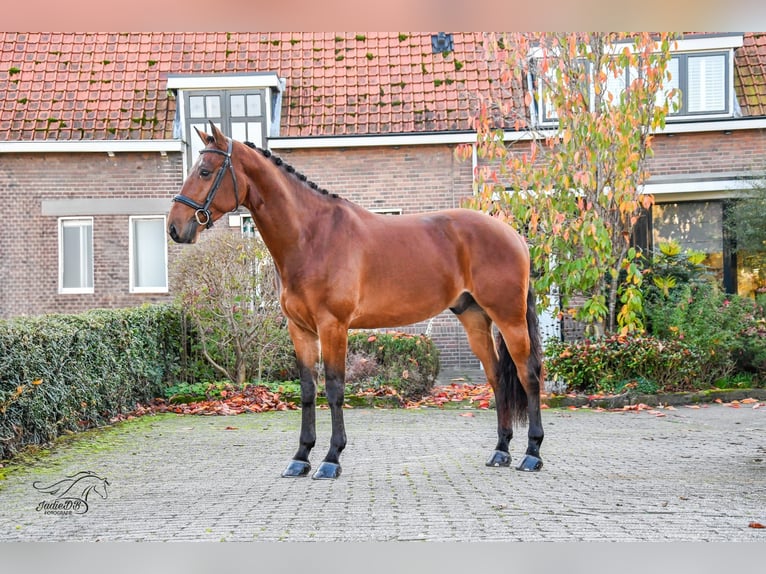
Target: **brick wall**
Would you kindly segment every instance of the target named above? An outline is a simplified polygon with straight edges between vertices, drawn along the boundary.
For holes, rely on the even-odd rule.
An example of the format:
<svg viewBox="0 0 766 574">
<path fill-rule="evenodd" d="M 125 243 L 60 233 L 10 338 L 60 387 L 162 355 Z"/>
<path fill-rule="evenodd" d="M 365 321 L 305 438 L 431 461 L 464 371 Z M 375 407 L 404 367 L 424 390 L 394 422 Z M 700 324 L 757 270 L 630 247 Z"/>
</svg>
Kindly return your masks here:
<svg viewBox="0 0 766 574">
<path fill-rule="evenodd" d="M 683 174 L 705 174 L 719 172 L 742 172 L 763 170 L 766 166 L 766 130 L 762 129 L 733 131 L 728 135 L 721 131 L 693 134 L 656 135 L 652 143 L 654 156 L 648 160 L 647 166 L 652 176 Z"/>
<path fill-rule="evenodd" d="M 169 295 L 129 294 L 128 241 L 129 215 L 95 215 L 93 219 L 94 294 L 58 294 L 58 216 L 42 216 L 41 207 L 43 201 L 68 198 L 85 199 L 167 198 L 168 204 L 181 185 L 180 155 L 173 154 L 163 157 L 157 153 L 136 154 L 118 153 L 111 158 L 104 154 L 59 154 L 5 154 L 0 165 L 0 197 L 4 206 L 4 220 L 0 237 L 0 317 L 57 312 L 78 312 L 95 307 L 126 307 L 149 301 L 167 300 Z M 170 246 L 169 260 L 175 253 L 178 247 Z"/>
<path fill-rule="evenodd" d="M 386 209 L 399 208 L 404 213 L 459 207 L 462 199 L 472 195 L 470 162 L 462 162 L 454 157 L 454 146 L 381 147 L 317 150 L 275 150 L 276 153 L 321 186 L 369 209 Z"/>
</svg>

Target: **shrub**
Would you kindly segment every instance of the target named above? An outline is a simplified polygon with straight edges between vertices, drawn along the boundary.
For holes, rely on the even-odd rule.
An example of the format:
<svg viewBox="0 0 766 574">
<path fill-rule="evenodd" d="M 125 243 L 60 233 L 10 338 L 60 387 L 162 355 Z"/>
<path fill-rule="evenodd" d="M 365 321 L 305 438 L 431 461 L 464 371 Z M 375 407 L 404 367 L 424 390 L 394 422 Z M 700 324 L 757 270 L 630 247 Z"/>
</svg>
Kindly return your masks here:
<svg viewBox="0 0 766 574">
<path fill-rule="evenodd" d="M 0 321 L 0 458 L 6 458 L 25 445 L 46 443 L 65 431 L 74 431 L 102 424 L 117 414 L 131 411 L 138 401 L 147 401 L 162 394 L 164 383 L 175 378 L 179 371 L 181 331 L 180 313 L 171 306 L 144 306 L 125 310 L 97 310 L 78 315 L 51 315 Z"/>
<path fill-rule="evenodd" d="M 655 336 L 670 340 L 677 339 L 694 346 L 704 353 L 708 361 L 708 373 L 712 382 L 736 372 L 744 371 L 757 374 L 762 379 L 766 374 L 766 317 L 762 306 L 751 299 L 735 295 L 724 294 L 713 284 L 683 285 L 671 292 L 668 297 L 659 298 L 648 309 L 651 314 L 652 331 Z"/>
<path fill-rule="evenodd" d="M 655 337 L 631 335 L 627 336 L 615 336 L 594 341 L 589 340 L 573 343 L 551 341 L 546 347 L 546 371 L 555 378 L 563 380 L 570 390 L 591 393 L 617 393 L 632 390 L 644 392 L 692 390 L 710 386 L 712 382 L 708 377 L 706 356 L 696 348 L 679 340 L 665 341 Z"/>
<path fill-rule="evenodd" d="M 399 395 L 406 399 L 417 400 L 428 394 L 433 387 L 439 372 L 439 361 L 438 350 L 431 339 L 424 335 L 412 335 L 401 333 L 381 333 L 358 332 L 349 334 L 347 369 L 351 368 L 353 377 L 347 377 L 348 392 L 353 392 L 367 388 L 375 388 L 385 385 L 394 387 Z M 377 364 L 377 368 L 373 368 L 369 363 L 372 358 Z M 369 372 L 366 376 L 361 376 L 365 371 Z"/>
<path fill-rule="evenodd" d="M 197 348 L 217 373 L 237 384 L 242 385 L 249 380 L 273 376 L 294 363 L 294 355 L 279 304 L 276 269 L 262 240 L 228 233 L 222 233 L 186 250 L 173 269 L 174 286 L 177 293 L 176 300 L 190 319 Z"/>
</svg>

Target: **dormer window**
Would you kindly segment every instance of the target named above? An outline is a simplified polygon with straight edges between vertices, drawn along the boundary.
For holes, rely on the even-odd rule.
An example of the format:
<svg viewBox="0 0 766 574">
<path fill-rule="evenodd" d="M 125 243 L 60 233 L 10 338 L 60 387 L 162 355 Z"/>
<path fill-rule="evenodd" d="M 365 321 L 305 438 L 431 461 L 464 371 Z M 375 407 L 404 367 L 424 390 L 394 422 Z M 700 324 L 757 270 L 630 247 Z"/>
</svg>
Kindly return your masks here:
<svg viewBox="0 0 766 574">
<path fill-rule="evenodd" d="M 174 131 L 186 144 L 186 156 L 185 169 L 189 169 L 196 161 L 199 150 L 205 146 L 195 132 L 195 128 L 209 133 L 208 120 L 212 122 L 227 135 L 239 141 L 249 141 L 260 147 L 266 147 L 268 137 L 279 135 L 279 119 L 284 82 L 274 73 L 250 74 L 180 75 L 169 75 L 168 80 L 168 90 L 178 90 Z"/>
</svg>

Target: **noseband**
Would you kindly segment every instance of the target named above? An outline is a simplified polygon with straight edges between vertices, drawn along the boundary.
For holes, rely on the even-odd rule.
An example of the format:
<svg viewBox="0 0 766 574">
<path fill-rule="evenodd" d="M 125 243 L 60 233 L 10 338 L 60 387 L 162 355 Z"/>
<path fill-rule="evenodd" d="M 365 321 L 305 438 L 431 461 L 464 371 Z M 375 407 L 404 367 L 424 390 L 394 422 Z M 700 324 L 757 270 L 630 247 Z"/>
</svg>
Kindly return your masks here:
<svg viewBox="0 0 766 574">
<path fill-rule="evenodd" d="M 234 211 L 239 208 L 239 199 L 237 181 L 231 160 L 233 140 L 227 137 L 228 145 L 228 150 L 225 152 L 215 148 L 204 148 L 198 153 L 214 153 L 225 156 L 224 162 L 220 168 L 203 204 L 199 204 L 193 200 L 180 194 L 176 195 L 172 201 L 182 203 L 196 210 L 195 213 L 195 218 L 198 224 L 207 228 L 212 227 L 213 223 L 212 216 L 209 208 L 213 201 L 227 168 L 231 175 L 233 183 L 236 204 Z"/>
</svg>

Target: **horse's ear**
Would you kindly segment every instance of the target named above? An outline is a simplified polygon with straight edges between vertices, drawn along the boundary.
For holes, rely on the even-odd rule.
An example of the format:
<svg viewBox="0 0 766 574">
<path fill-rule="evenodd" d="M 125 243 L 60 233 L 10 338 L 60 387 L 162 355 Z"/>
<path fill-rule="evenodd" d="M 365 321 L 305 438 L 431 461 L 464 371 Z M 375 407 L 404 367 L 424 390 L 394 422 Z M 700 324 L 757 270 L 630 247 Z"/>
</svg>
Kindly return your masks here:
<svg viewBox="0 0 766 574">
<path fill-rule="evenodd" d="M 212 131 L 212 134 L 215 140 L 216 145 L 220 147 L 226 147 L 226 138 L 224 135 L 210 119 L 209 124 Z"/>
<path fill-rule="evenodd" d="M 203 144 L 207 145 L 209 136 L 204 132 L 199 130 L 195 125 L 194 128 L 201 140 L 202 140 Z"/>
</svg>

